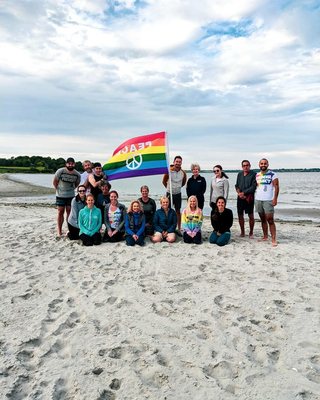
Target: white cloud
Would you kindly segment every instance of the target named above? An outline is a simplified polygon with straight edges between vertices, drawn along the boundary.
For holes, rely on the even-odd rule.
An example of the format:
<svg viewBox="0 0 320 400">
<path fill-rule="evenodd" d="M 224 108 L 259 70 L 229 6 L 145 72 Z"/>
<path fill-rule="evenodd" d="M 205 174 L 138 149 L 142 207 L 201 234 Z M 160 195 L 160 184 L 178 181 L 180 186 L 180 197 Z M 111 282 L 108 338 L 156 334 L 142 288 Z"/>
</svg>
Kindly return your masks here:
<svg viewBox="0 0 320 400">
<path fill-rule="evenodd" d="M 0 110 L 0 135 L 5 137 L 9 134 L 23 138 L 6 147 L 8 155 L 20 153 L 20 143 L 27 145 L 26 137 L 36 134 L 39 139 L 44 135 L 45 141 L 38 140 L 38 150 L 57 152 L 72 143 L 77 154 L 87 151 L 87 136 L 92 133 L 98 142 L 101 137 L 106 148 L 131 135 L 167 129 L 172 133 L 172 148 L 191 157 L 190 142 L 201 154 L 201 149 L 211 149 L 202 159 L 210 165 L 213 158 L 224 156 L 220 162 L 230 167 L 239 152 L 248 152 L 245 142 L 256 143 L 257 133 L 269 139 L 263 145 L 266 151 L 281 159 L 280 155 L 289 163 L 300 163 L 304 154 L 313 163 L 310 150 L 319 144 L 318 133 L 320 80 L 319 11 L 301 3 L 280 1 L 276 4 L 265 0 L 229 1 L 194 1 L 171 0 L 136 2 L 132 0 L 114 1 L 65 0 L 58 2 L 51 0 L 45 2 L 34 0 L 27 2 L 7 2 L 0 4 L 0 101 L 5 104 Z M 199 143 L 193 144 L 195 132 L 199 135 Z"/>
</svg>

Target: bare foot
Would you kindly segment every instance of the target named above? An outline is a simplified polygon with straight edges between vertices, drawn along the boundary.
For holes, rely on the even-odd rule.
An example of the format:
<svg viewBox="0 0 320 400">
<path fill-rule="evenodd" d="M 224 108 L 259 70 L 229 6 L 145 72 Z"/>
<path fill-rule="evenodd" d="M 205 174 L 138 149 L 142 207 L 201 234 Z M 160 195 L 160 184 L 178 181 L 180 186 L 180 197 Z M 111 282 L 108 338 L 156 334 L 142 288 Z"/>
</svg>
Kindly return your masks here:
<svg viewBox="0 0 320 400">
<path fill-rule="evenodd" d="M 258 242 L 267 241 L 268 239 L 268 237 L 263 237 L 259 239 L 258 238 Z"/>
<path fill-rule="evenodd" d="M 273 247 L 277 247 L 278 245 L 279 244 L 275 241 L 272 241 L 272 245 Z"/>
<path fill-rule="evenodd" d="M 249 236 L 250 239 L 254 239 L 253 233 L 250 233 Z"/>
<path fill-rule="evenodd" d="M 245 237 L 245 235 L 246 234 L 242 233 L 238 236 L 243 237 Z"/>
</svg>

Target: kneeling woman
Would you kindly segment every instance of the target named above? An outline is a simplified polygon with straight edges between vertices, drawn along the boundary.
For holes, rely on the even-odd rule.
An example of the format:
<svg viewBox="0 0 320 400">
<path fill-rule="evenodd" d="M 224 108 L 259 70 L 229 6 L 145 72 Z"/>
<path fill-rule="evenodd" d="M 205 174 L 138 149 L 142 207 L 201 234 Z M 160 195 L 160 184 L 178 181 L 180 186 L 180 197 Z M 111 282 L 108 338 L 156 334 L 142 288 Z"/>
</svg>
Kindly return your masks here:
<svg viewBox="0 0 320 400">
<path fill-rule="evenodd" d="M 124 226 L 126 213 L 126 209 L 124 205 L 118 202 L 118 192 L 114 190 L 109 192 L 110 199 L 110 203 L 105 205 L 104 218 L 104 222 L 106 229 L 103 238 L 103 242 L 118 242 L 124 239 Z"/>
<path fill-rule="evenodd" d="M 209 239 L 210 243 L 216 244 L 220 246 L 224 246 L 230 241 L 231 235 L 230 229 L 233 223 L 233 215 L 232 210 L 226 208 L 226 201 L 224 197 L 220 196 L 216 199 L 216 206 L 215 210 L 212 210 L 211 215 L 211 222 L 213 229 L 213 231 Z"/>
<path fill-rule="evenodd" d="M 79 236 L 82 241 L 84 246 L 101 245 L 101 240 L 100 229 L 102 224 L 101 211 L 94 204 L 94 197 L 92 194 L 88 194 L 86 200 L 87 206 L 79 211 L 79 217 L 78 221 L 80 230 L 80 234 Z"/>
<path fill-rule="evenodd" d="M 80 231 L 78 223 L 79 212 L 86 206 L 86 189 L 84 185 L 79 185 L 77 189 L 78 194 L 72 199 L 71 204 L 71 210 L 70 214 L 68 218 L 68 238 L 71 240 L 79 240 L 79 233 Z"/>
<path fill-rule="evenodd" d="M 143 212 L 141 202 L 137 201 L 132 201 L 127 212 L 125 220 L 126 242 L 127 246 L 133 246 L 137 244 L 141 246 L 145 245 L 144 240 L 145 220 L 145 216 Z"/>
<path fill-rule="evenodd" d="M 155 232 L 151 239 L 155 243 L 160 242 L 164 240 L 170 243 L 174 242 L 176 239 L 175 231 L 177 224 L 177 217 L 176 213 L 173 209 L 169 207 L 169 199 L 166 197 L 161 197 L 160 202 L 161 208 L 156 211 L 154 217 L 154 226 Z"/>
<path fill-rule="evenodd" d="M 187 207 L 183 210 L 182 217 L 183 238 L 185 243 L 190 243 L 201 244 L 202 240 L 201 232 L 201 228 L 203 220 L 203 216 L 202 211 L 198 206 L 198 201 L 196 195 L 191 195 L 188 200 Z"/>
</svg>

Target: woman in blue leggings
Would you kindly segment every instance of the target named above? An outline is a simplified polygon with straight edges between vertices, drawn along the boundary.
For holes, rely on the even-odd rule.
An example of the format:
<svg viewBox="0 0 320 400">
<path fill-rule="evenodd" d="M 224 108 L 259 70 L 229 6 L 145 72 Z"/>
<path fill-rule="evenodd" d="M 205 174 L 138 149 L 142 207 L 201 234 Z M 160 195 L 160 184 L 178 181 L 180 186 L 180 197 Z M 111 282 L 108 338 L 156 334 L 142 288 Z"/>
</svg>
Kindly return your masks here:
<svg viewBox="0 0 320 400">
<path fill-rule="evenodd" d="M 231 235 L 230 229 L 233 223 L 233 215 L 232 210 L 226 208 L 226 200 L 223 196 L 219 196 L 216 200 L 216 207 L 211 213 L 211 222 L 213 229 L 213 231 L 210 236 L 209 241 L 210 243 L 219 245 L 220 246 L 224 246 L 230 241 Z"/>
</svg>

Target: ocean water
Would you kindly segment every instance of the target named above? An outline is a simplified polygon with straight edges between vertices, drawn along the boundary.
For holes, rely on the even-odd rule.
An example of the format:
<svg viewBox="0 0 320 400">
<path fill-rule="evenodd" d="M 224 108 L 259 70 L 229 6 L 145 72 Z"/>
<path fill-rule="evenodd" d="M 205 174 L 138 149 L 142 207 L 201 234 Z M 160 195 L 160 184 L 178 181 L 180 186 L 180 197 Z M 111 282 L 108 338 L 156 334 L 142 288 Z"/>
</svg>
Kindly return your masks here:
<svg viewBox="0 0 320 400">
<path fill-rule="evenodd" d="M 278 172 L 280 187 L 280 193 L 275 214 L 276 219 L 291 221 L 307 221 L 320 222 L 320 172 Z M 111 181 L 112 189 L 118 190 L 119 196 L 119 201 L 127 205 L 133 200 L 140 196 L 140 187 L 145 184 L 149 186 L 151 196 L 158 202 L 160 196 L 164 195 L 166 191 L 162 184 L 162 175 L 152 176 L 140 177 L 122 180 Z M 52 187 L 53 174 L 10 174 L 11 179 L 30 183 L 45 187 Z M 231 208 L 236 216 L 236 193 L 234 189 L 237 173 L 228 173 L 230 186 L 228 202 L 228 207 Z M 46 196 L 23 198 L 22 200 L 28 202 L 54 203 L 55 199 L 55 195 L 48 195 Z M 202 175 L 206 178 L 207 184 L 206 201 L 204 209 L 204 214 L 209 216 L 210 212 L 209 202 L 210 184 L 212 173 L 203 173 Z M 184 187 L 182 191 L 183 199 L 183 208 L 186 203 L 186 193 Z"/>
</svg>

